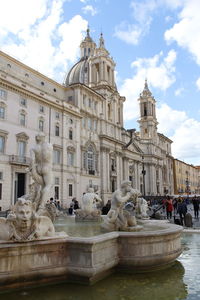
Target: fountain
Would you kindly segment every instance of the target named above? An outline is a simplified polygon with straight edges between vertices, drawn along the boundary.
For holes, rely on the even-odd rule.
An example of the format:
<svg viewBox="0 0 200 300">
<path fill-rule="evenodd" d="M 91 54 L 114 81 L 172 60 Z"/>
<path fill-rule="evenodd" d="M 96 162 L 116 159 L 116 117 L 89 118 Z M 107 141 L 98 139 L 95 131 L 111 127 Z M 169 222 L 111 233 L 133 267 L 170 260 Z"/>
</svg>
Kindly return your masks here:
<svg viewBox="0 0 200 300">
<path fill-rule="evenodd" d="M 86 237 L 68 236 L 65 232 L 57 233 L 45 207 L 45 200 L 51 187 L 52 146 L 45 142 L 45 136 L 39 135 L 36 139 L 36 145 L 32 150 L 32 161 L 30 169 L 34 183 L 33 193 L 26 195 L 18 200 L 8 218 L 0 218 L 0 290 L 15 288 L 64 280 L 91 284 L 118 270 L 136 272 L 150 271 L 163 268 L 173 263 L 182 251 L 180 238 L 183 227 L 160 221 L 151 221 L 146 218 L 145 207 L 145 201 L 138 201 L 139 192 L 132 189 L 129 182 L 122 182 L 120 189 L 113 193 L 110 211 L 101 225 L 102 230 L 108 233 L 101 233 L 99 223 L 99 233 Z M 142 217 L 138 225 L 136 218 L 123 209 L 124 204 L 132 199 L 136 200 L 138 214 Z M 93 198 L 93 191 L 89 191 L 90 195 L 85 199 Z"/>
<path fill-rule="evenodd" d="M 75 216 L 76 221 L 82 221 L 80 222 L 89 221 L 94 221 L 94 222 L 102 220 L 101 219 L 101 212 L 98 208 L 97 210 L 96 204 L 98 203 L 98 204 L 102 202 L 101 198 L 95 193 L 93 188 L 88 188 L 88 189 L 87 193 L 84 193 L 82 200 L 82 208 L 75 211 L 76 217 Z"/>
</svg>

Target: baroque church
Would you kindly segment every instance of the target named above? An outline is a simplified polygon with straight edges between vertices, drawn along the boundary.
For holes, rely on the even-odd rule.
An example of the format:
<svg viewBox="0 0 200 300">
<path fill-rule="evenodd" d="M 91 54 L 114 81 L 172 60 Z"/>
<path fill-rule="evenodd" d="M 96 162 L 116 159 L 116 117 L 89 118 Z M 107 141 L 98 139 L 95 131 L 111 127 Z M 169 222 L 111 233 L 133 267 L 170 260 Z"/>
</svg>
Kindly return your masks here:
<svg viewBox="0 0 200 300">
<path fill-rule="evenodd" d="M 67 208 L 74 197 L 81 203 L 82 195 L 89 187 L 93 187 L 105 203 L 111 198 L 112 192 L 118 188 L 123 180 L 130 180 L 133 187 L 141 191 L 144 196 L 149 196 L 173 194 L 173 159 L 171 153 L 171 140 L 157 131 L 156 102 L 145 81 L 144 89 L 139 96 L 138 103 L 140 107 L 139 131 L 124 128 L 123 115 L 123 107 L 125 98 L 119 94 L 114 77 L 115 63 L 105 46 L 103 35 L 101 33 L 98 46 L 91 37 L 88 28 L 86 36 L 80 45 L 80 59 L 71 69 L 66 76 L 63 84 L 60 84 L 4 53 L 0 51 L 0 210 L 7 210 L 18 198 L 28 192 L 31 179 L 27 170 L 30 160 L 30 150 L 35 143 L 35 137 L 38 132 L 44 132 L 46 138 L 53 146 L 53 180 L 51 196 L 60 201 L 63 207 Z"/>
</svg>

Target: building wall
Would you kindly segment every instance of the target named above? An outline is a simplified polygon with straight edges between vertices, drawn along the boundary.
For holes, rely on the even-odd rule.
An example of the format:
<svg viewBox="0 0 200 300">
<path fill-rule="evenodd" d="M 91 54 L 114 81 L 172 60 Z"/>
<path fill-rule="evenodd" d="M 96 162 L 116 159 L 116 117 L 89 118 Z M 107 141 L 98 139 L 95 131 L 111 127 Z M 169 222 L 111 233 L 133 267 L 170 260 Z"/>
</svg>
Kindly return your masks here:
<svg viewBox="0 0 200 300">
<path fill-rule="evenodd" d="M 63 207 L 68 207 L 74 196 L 81 202 L 82 194 L 92 185 L 105 202 L 111 198 L 113 190 L 119 187 L 122 180 L 131 180 L 133 187 L 143 191 L 143 181 L 142 170 L 143 164 L 146 171 L 145 179 L 146 195 L 164 194 L 166 188 L 170 194 L 173 190 L 173 176 L 171 168 L 171 145 L 167 138 L 158 134 L 147 142 L 139 136 L 137 132 L 130 133 L 123 128 L 123 103 L 126 99 L 120 96 L 114 86 L 113 79 L 109 78 L 112 87 L 95 84 L 93 88 L 78 83 L 68 87 L 59 84 L 0 51 L 0 91 L 6 91 L 6 97 L 0 97 L 0 105 L 5 106 L 5 117 L 0 119 L 0 136 L 5 138 L 5 152 L 0 154 L 0 186 L 2 182 L 2 193 L 0 201 L 0 207 L 3 211 L 16 201 L 16 185 L 19 180 L 20 176 L 25 178 L 25 190 L 27 194 L 31 180 L 27 169 L 30 158 L 30 150 L 35 143 L 35 136 L 40 131 L 39 122 L 43 121 L 44 127 L 43 131 L 46 135 L 47 140 L 52 143 L 54 150 L 54 155 L 60 156 L 60 160 L 56 162 L 54 157 L 53 172 L 53 182 L 51 194 L 54 198 L 56 193 Z M 94 150 L 95 164 L 93 175 L 85 164 L 85 156 L 90 146 Z M 19 154 L 19 142 L 25 142 L 25 152 L 22 160 Z M 25 115 L 25 124 L 20 123 L 20 113 Z M 163 170 L 166 166 L 167 172 L 164 183 Z M 59 136 L 56 136 L 56 126 L 59 127 Z M 159 193 L 157 188 L 159 182 Z M 158 179 L 156 171 L 158 169 Z"/>
<path fill-rule="evenodd" d="M 175 194 L 198 194 L 200 193 L 199 184 L 199 172 L 198 168 L 194 166 L 177 159 L 174 159 L 174 183 L 175 191 L 174 189 Z"/>
</svg>

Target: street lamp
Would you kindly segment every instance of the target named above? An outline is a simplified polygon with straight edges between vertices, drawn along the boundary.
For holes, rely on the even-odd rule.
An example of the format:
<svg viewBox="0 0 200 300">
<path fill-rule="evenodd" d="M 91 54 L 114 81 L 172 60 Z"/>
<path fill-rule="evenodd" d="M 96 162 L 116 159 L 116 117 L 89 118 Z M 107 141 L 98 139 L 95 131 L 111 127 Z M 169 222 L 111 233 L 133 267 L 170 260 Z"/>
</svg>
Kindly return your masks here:
<svg viewBox="0 0 200 300">
<path fill-rule="evenodd" d="M 143 195 L 145 199 L 145 180 L 146 170 L 144 168 L 144 156 L 142 156 L 142 168 L 143 182 Z"/>
<path fill-rule="evenodd" d="M 186 186 L 186 192 L 189 196 L 190 190 L 190 185 L 188 177 L 188 171 L 186 171 L 186 182 L 185 180 Z"/>
</svg>

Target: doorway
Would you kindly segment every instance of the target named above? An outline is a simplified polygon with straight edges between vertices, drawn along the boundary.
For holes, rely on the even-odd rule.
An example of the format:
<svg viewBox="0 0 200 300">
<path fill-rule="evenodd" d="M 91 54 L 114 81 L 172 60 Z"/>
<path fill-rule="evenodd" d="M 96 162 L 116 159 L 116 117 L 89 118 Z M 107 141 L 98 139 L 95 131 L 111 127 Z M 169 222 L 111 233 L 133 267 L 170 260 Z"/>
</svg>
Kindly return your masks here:
<svg viewBox="0 0 200 300">
<path fill-rule="evenodd" d="M 15 178 L 15 199 L 14 203 L 16 203 L 17 199 L 22 196 L 25 195 L 25 188 L 26 178 L 26 174 L 24 173 L 16 173 Z"/>
</svg>

